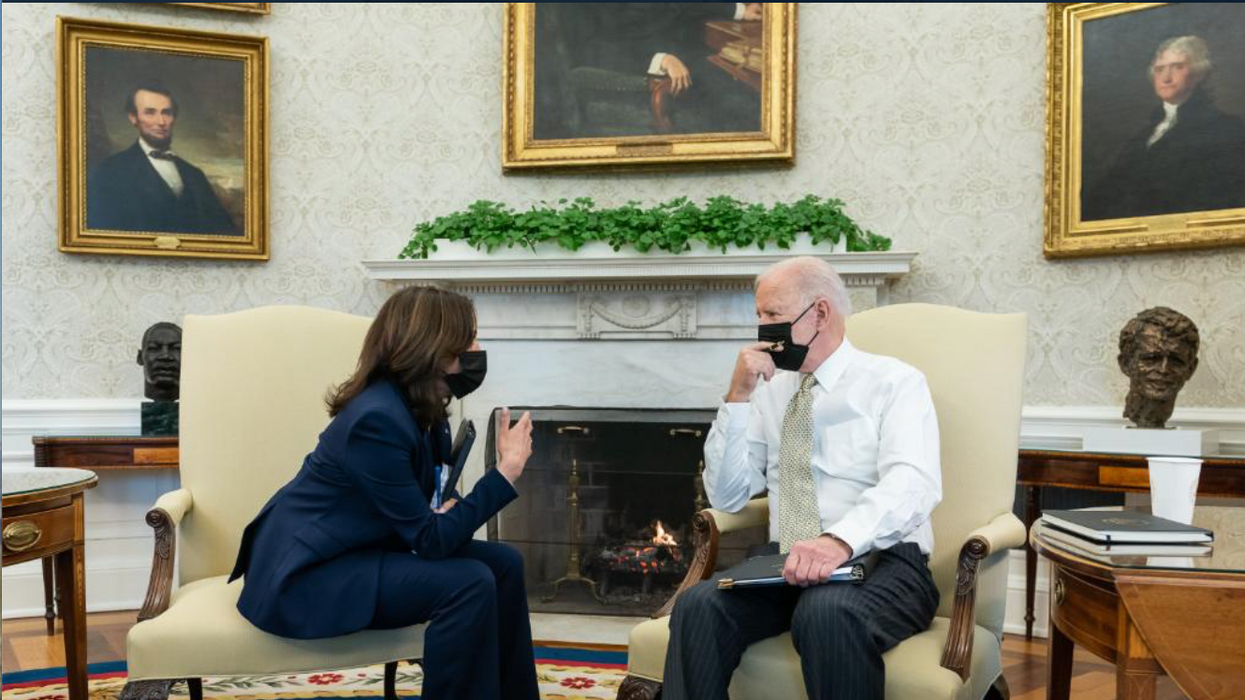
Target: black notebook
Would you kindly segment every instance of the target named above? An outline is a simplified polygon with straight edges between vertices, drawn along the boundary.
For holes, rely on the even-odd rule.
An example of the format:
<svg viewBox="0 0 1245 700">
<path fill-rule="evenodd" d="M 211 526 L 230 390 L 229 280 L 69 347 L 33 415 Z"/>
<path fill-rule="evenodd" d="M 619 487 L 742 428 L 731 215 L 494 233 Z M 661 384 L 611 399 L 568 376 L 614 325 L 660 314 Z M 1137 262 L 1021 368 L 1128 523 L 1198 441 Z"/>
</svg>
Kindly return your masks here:
<svg viewBox="0 0 1245 700">
<path fill-rule="evenodd" d="M 1209 542 L 1213 540 L 1213 533 L 1209 530 L 1184 524 L 1139 511 L 1095 510 L 1049 510 L 1043 512 L 1042 520 L 1052 527 L 1100 543 L 1192 543 Z"/>
<path fill-rule="evenodd" d="M 446 498 L 453 492 L 457 482 L 462 473 L 468 456 L 476 436 L 476 432 L 472 420 L 463 420 L 459 426 L 451 448 L 451 459 L 449 475 L 443 489 Z"/>
<path fill-rule="evenodd" d="M 718 589 L 787 585 L 782 573 L 787 554 L 774 554 L 749 558 L 737 565 L 718 573 L 717 584 Z M 842 582 L 859 583 L 864 581 L 876 565 L 878 557 L 878 551 L 872 551 L 847 561 L 832 574 L 828 582 Z"/>
<path fill-rule="evenodd" d="M 1172 556 L 1195 557 L 1212 556 L 1213 550 L 1211 543 L 1142 543 L 1120 542 L 1101 544 L 1090 540 L 1080 535 L 1069 533 L 1052 526 L 1043 530 L 1043 536 L 1057 543 L 1061 547 L 1078 554 L 1087 554 L 1103 556 Z"/>
</svg>

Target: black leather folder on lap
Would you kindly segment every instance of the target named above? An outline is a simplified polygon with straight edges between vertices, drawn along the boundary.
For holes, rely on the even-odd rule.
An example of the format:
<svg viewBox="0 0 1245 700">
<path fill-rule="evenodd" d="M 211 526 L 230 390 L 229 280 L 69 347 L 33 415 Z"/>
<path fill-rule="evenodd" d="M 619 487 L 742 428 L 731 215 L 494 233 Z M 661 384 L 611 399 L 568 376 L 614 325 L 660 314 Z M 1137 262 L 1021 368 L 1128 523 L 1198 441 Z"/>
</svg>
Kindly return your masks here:
<svg viewBox="0 0 1245 700">
<path fill-rule="evenodd" d="M 787 554 L 774 554 L 749 558 L 735 566 L 718 573 L 717 588 L 724 589 L 788 585 L 782 575 Z M 827 583 L 836 582 L 862 583 L 876 566 L 878 558 L 878 551 L 872 551 L 847 561 L 832 574 Z"/>
</svg>

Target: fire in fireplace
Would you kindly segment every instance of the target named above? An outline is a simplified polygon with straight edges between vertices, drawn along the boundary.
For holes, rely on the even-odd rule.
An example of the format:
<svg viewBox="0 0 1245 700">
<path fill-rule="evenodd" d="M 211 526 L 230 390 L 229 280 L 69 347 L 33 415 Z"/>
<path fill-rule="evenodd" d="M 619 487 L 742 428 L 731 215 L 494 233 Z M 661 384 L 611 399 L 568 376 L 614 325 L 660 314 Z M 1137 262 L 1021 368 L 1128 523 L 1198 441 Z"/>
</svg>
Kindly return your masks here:
<svg viewBox="0 0 1245 700">
<path fill-rule="evenodd" d="M 669 582 L 672 578 L 675 585 L 683 578 L 687 571 L 689 558 L 685 554 L 680 544 L 665 528 L 663 523 L 658 519 L 636 539 L 602 547 L 597 550 L 593 564 L 601 571 L 599 592 L 602 597 L 607 597 L 611 586 L 630 577 L 638 577 L 642 594 L 647 595 L 651 593 L 654 581 Z M 644 538 L 652 532 L 652 537 Z"/>
<path fill-rule="evenodd" d="M 538 611 L 641 615 L 654 612 L 672 595 L 686 573 L 694 554 L 691 544 L 692 515 L 707 505 L 699 472 L 703 469 L 703 442 L 716 411 L 682 409 L 534 408 L 511 408 L 515 414 L 532 410 L 534 451 L 520 483 L 521 498 L 488 523 L 489 539 L 513 544 L 524 555 L 531 609 Z M 486 447 L 486 468 L 494 468 L 493 433 L 491 424 Z"/>
</svg>

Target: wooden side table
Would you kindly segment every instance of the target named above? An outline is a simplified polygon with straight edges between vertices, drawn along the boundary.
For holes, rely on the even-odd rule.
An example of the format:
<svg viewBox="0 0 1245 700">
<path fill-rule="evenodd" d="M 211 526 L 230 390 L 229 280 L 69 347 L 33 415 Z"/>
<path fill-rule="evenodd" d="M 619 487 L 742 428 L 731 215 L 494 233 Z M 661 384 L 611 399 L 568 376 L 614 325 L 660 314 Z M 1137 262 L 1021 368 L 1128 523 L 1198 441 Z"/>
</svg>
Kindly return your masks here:
<svg viewBox="0 0 1245 700">
<path fill-rule="evenodd" d="M 97 470 L 176 469 L 179 465 L 179 438 L 175 436 L 34 436 L 33 441 L 36 467 L 70 467 Z"/>
<path fill-rule="evenodd" d="M 56 558 L 59 589 L 66 595 L 63 615 L 69 700 L 88 700 L 87 673 L 83 492 L 97 484 L 96 474 L 82 469 L 13 469 L 4 471 L 2 504 L 3 516 L 3 566 L 52 557 Z"/>
<path fill-rule="evenodd" d="M 35 436 L 31 439 L 34 446 L 35 468 L 62 467 L 89 469 L 94 471 L 115 470 L 177 469 L 179 465 L 179 438 L 175 436 Z M 55 569 L 53 557 L 45 557 L 42 562 L 47 634 L 54 635 L 56 615 Z"/>
<path fill-rule="evenodd" d="M 1025 524 L 1030 530 L 1041 515 L 1041 488 L 1047 486 L 1109 492 L 1149 492 L 1148 462 L 1145 456 L 1136 455 L 1093 453 L 1074 451 L 1021 449 L 1019 453 L 1017 482 L 1026 488 Z M 1220 457 L 1204 457 L 1198 488 L 1198 496 L 1245 497 L 1245 457 Z M 1029 543 L 1026 547 L 1026 638 L 1031 640 L 1033 631 L 1037 553 Z"/>
<path fill-rule="evenodd" d="M 1074 645 L 1080 645 L 1117 666 L 1117 696 L 1123 700 L 1154 700 L 1157 676 L 1167 673 L 1191 700 L 1228 700 L 1241 698 L 1245 682 L 1245 508 L 1221 507 L 1196 507 L 1192 523 L 1215 531 L 1212 556 L 1194 557 L 1160 556 L 1112 556 L 1075 553 L 1046 535 L 1041 520 L 1030 530 L 1030 543 L 1052 563 L 1051 629 L 1048 644 L 1048 672 L 1047 697 L 1053 700 L 1069 699 Z"/>
</svg>

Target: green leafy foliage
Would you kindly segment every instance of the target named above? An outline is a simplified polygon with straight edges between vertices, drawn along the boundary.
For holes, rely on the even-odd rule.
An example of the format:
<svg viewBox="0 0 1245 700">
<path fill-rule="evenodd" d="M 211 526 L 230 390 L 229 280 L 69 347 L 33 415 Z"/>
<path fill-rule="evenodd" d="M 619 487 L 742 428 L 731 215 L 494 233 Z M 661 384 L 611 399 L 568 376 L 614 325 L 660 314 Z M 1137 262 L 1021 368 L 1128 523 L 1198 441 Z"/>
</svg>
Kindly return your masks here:
<svg viewBox="0 0 1245 700">
<path fill-rule="evenodd" d="M 848 251 L 882 251 L 890 249 L 891 240 L 863 229 L 843 212 L 843 201 L 810 195 L 791 203 L 747 204 L 728 196 L 711 197 L 702 207 L 683 196 L 645 209 L 635 202 L 612 208 L 597 208 L 591 198 L 561 199 L 554 206 L 544 202 L 521 212 L 499 202 L 480 200 L 459 211 L 416 225 L 412 238 L 398 257 L 405 259 L 426 259 L 437 247 L 437 240 L 459 240 L 490 252 L 498 248 L 520 246 L 534 249 L 538 243 L 552 243 L 574 252 L 590 241 L 605 241 L 616 251 L 628 246 L 643 252 L 659 250 L 677 254 L 690 250 L 694 240 L 725 252 L 730 248 L 767 247 L 789 248 L 800 233 L 808 233 L 814 245 L 829 241 L 836 244 L 846 236 Z"/>
</svg>

